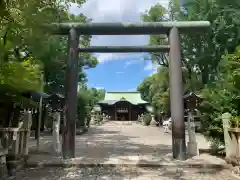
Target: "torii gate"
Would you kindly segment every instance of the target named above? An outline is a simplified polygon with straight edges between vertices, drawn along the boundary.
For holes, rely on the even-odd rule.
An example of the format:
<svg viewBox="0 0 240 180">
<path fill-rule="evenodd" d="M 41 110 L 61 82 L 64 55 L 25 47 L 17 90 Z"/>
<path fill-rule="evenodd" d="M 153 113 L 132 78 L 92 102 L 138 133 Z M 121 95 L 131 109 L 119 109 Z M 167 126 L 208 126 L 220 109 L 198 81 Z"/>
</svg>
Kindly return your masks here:
<svg viewBox="0 0 240 180">
<path fill-rule="evenodd" d="M 66 120 L 65 129 L 63 137 L 63 154 L 64 158 L 75 158 L 75 142 L 77 99 L 77 85 L 78 81 L 77 77 L 78 73 L 78 58 L 79 52 L 117 53 L 130 52 L 169 52 L 170 56 L 169 60 L 170 92 L 171 115 L 172 119 L 172 144 L 173 158 L 183 160 L 186 158 L 186 146 L 185 137 L 184 116 L 183 85 L 181 63 L 180 46 L 179 33 L 201 33 L 210 27 L 210 23 L 207 21 L 186 21 L 181 22 L 156 22 L 134 23 L 87 23 L 83 24 L 77 23 L 57 23 L 50 26 L 55 34 L 64 35 L 68 35 L 69 46 L 68 53 L 68 59 L 66 81 L 65 87 L 66 91 L 66 107 L 65 112 Z M 79 47 L 79 39 L 80 35 L 147 35 L 150 34 L 167 34 L 169 38 L 169 45 L 149 46 L 106 46 L 84 47 Z"/>
</svg>

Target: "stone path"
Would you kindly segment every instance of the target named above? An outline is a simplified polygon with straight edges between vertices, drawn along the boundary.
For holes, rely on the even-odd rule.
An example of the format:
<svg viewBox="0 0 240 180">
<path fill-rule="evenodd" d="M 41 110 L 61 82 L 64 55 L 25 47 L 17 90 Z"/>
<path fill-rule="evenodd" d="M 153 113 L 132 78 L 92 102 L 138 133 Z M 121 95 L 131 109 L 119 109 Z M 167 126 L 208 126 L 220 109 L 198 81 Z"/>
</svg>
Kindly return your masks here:
<svg viewBox="0 0 240 180">
<path fill-rule="evenodd" d="M 92 126 L 87 133 L 76 137 L 76 158 L 69 161 L 64 161 L 58 157 L 54 157 L 51 153 L 51 137 L 49 136 L 42 137 L 41 142 L 41 150 L 47 153 L 35 154 L 31 154 L 28 163 L 31 164 L 55 164 L 55 165 L 63 163 L 84 164 L 90 166 L 82 166 L 85 168 L 49 168 L 51 167 L 27 169 L 17 174 L 17 179 L 42 180 L 46 179 L 61 180 L 68 179 L 72 180 L 77 179 L 100 180 L 106 179 L 123 180 L 128 179 L 149 180 L 147 179 L 171 180 L 175 179 L 188 180 L 194 179 L 209 180 L 213 179 L 218 180 L 236 180 L 237 178 L 233 176 L 230 170 L 225 170 L 206 168 L 188 168 L 184 166 L 180 162 L 172 160 L 171 155 L 171 134 L 167 134 L 163 132 L 163 129 L 152 126 L 146 127 L 134 122 L 107 122 L 99 126 Z M 204 155 L 197 156 L 186 161 L 183 163 L 198 164 L 225 164 L 225 161 L 208 155 Z M 204 149 L 208 148 L 209 145 L 202 135 L 197 135 L 198 146 Z M 90 164 L 103 164 L 107 165 L 118 164 L 127 164 L 127 167 L 118 166 L 116 167 L 105 166 L 101 167 L 91 167 Z M 146 168 L 133 166 L 137 164 L 143 164 L 147 165 L 156 164 L 166 165 L 166 166 L 151 168 Z M 32 141 L 32 148 L 34 148 L 34 144 Z"/>
<path fill-rule="evenodd" d="M 89 163 L 96 163 L 100 164 L 107 163 L 147 163 L 150 161 L 157 163 L 162 162 L 160 163 L 172 161 L 168 158 L 172 150 L 171 143 L 172 139 L 171 134 L 164 133 L 163 129 L 157 127 L 151 126 L 147 127 L 135 122 L 115 122 L 111 121 L 105 123 L 100 126 L 94 126 L 90 128 L 88 133 L 81 135 L 76 137 L 76 152 L 77 160 L 82 162 Z M 51 137 L 46 136 L 42 138 L 41 142 L 43 151 L 51 152 Z M 46 160 L 47 161 L 51 159 L 57 159 L 52 157 L 51 153 L 49 156 L 35 155 L 30 157 L 29 162 L 38 162 Z M 208 148 L 208 142 L 200 135 L 197 136 L 199 147 L 202 148 Z M 47 147 L 46 141 L 49 142 Z"/>
<path fill-rule="evenodd" d="M 233 176 L 231 172 L 227 170 L 222 170 L 222 171 L 211 169 L 177 168 L 116 168 L 101 168 L 71 168 L 67 169 L 57 168 L 42 168 L 28 169 L 19 173 L 18 174 L 16 180 L 45 180 L 49 179 L 54 180 L 80 180 L 78 179 L 85 180 L 239 180 L 239 178 Z"/>
</svg>

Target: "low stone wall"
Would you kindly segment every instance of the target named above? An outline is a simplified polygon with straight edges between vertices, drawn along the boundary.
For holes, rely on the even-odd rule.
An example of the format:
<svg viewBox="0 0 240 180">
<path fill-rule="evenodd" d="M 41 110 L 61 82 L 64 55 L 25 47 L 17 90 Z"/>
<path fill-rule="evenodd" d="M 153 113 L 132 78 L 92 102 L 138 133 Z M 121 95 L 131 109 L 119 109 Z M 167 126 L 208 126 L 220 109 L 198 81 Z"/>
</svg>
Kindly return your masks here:
<svg viewBox="0 0 240 180">
<path fill-rule="evenodd" d="M 4 167 L 3 163 L 6 163 L 9 176 L 10 175 L 14 175 L 16 172 L 16 170 L 22 167 L 24 163 L 28 156 L 28 148 L 29 132 L 28 130 L 21 128 L 23 129 L 18 128 L 14 128 L 8 127 L 10 128 L 0 128 L 0 131 L 2 135 L 1 141 L 2 149 L 4 149 L 7 151 L 1 151 L 2 155 L 1 156 L 1 161 L 3 162 L 0 166 Z M 5 172 L 5 169 L 0 171 Z"/>
</svg>

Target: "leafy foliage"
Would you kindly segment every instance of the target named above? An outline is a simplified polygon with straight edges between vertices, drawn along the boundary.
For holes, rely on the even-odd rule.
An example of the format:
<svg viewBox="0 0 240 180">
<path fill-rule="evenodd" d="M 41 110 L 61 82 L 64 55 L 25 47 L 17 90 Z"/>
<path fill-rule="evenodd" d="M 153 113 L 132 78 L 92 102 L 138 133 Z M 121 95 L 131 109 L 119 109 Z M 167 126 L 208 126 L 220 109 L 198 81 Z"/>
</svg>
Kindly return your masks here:
<svg viewBox="0 0 240 180">
<path fill-rule="evenodd" d="M 236 54 L 228 54 L 223 57 L 218 79 L 215 83 L 214 86 L 202 89 L 202 96 L 204 97 L 204 101 L 201 105 L 200 109 L 202 113 L 202 120 L 206 130 L 206 134 L 212 138 L 217 139 L 223 142 L 223 129 L 222 125 L 221 114 L 225 112 L 229 112 L 233 115 L 239 115 L 239 98 L 238 100 L 239 92 L 239 85 L 240 81 L 239 81 L 237 76 L 233 75 L 238 72 L 239 68 L 236 64 L 239 63 L 239 48 L 237 48 Z"/>
<path fill-rule="evenodd" d="M 168 114 L 169 108 L 169 99 L 168 76 L 168 68 L 166 67 L 160 67 L 159 69 L 158 67 L 158 72 L 149 77 L 148 77 L 139 85 L 137 89 L 141 94 L 143 99 L 149 102 L 151 102 L 153 107 L 156 114 L 160 114 L 162 112 L 167 112 Z"/>
<path fill-rule="evenodd" d="M 154 22 L 165 21 L 167 20 L 165 16 L 167 11 L 162 5 L 158 4 L 154 5 L 156 6 L 151 7 L 149 11 L 144 11 L 146 12 L 142 13 L 141 18 L 144 22 Z M 150 53 L 148 58 L 147 56 L 146 59 L 151 59 L 153 63 L 161 65 L 166 67 L 168 66 L 167 55 L 168 54 L 158 53 Z M 169 43 L 167 41 L 167 36 L 165 35 L 152 35 L 150 36 L 149 45 L 154 45 L 165 44 Z"/>
<path fill-rule="evenodd" d="M 59 93 L 64 94 L 65 75 L 67 64 L 67 60 L 68 42 L 67 37 L 52 35 L 51 30 L 43 27 L 42 24 L 50 24 L 54 22 L 77 22 L 82 23 L 90 21 L 89 19 L 82 14 L 75 15 L 69 14 L 68 10 L 72 2 L 80 6 L 86 1 L 84 0 L 45 0 L 41 1 L 29 0 L 14 0 L 10 1 L 6 0 L 2 0 L 0 3 L 0 79 L 1 89 L 5 85 L 21 92 L 30 91 L 43 91 L 50 93 Z M 83 54 L 79 54 L 79 60 L 78 67 L 79 71 L 78 78 L 79 84 L 84 84 L 87 80 L 84 71 L 84 69 L 95 67 L 98 63 L 96 58 L 90 54 L 85 53 Z M 92 36 L 80 36 L 80 46 L 88 46 Z M 83 108 L 87 111 L 89 102 L 93 96 L 82 96 L 78 98 L 83 98 L 84 106 Z M 87 92 L 85 95 L 89 95 Z"/>
<path fill-rule="evenodd" d="M 240 52 L 239 48 L 240 42 L 240 30 L 239 32 L 240 15 L 239 11 L 240 5 L 240 1 L 236 0 L 227 2 L 223 0 L 202 0 L 201 2 L 197 0 L 187 0 L 181 4 L 176 0 L 170 0 L 168 9 L 163 8 L 161 5 L 157 4 L 144 13 L 142 17 L 143 21 L 152 21 L 154 22 L 172 20 L 181 21 L 196 21 L 203 20 L 210 21 L 211 25 L 210 29 L 205 35 L 181 35 L 181 43 L 182 65 L 184 85 L 184 91 L 193 91 L 201 95 L 204 100 L 199 108 L 201 112 L 201 119 L 204 126 L 205 134 L 214 142 L 223 143 L 223 134 L 221 114 L 225 112 L 229 112 L 234 116 L 238 116 L 240 112 L 239 110 L 240 104 L 239 92 L 240 86 L 239 66 Z M 150 101 L 155 110 L 156 114 L 164 113 L 170 115 L 168 112 L 169 107 L 168 86 L 168 74 L 163 75 L 163 66 L 168 72 L 168 56 L 165 54 L 161 55 L 149 54 L 150 59 L 155 63 L 161 65 L 157 73 L 143 80 L 138 89 L 145 100 Z M 166 36 L 151 36 L 149 44 L 153 45 L 166 44 Z"/>
<path fill-rule="evenodd" d="M 143 119 L 143 123 L 145 126 L 149 126 L 151 123 L 152 118 L 151 114 L 147 113 L 145 115 L 144 113 Z"/>
<path fill-rule="evenodd" d="M 34 90 L 39 91 L 37 90 L 41 90 L 42 85 L 41 76 L 41 72 L 40 65 L 36 64 L 35 64 L 33 59 L 29 57 L 29 58 L 21 62 L 10 61 L 10 62 L 4 64 L 0 72 L 0 84 L 7 84 L 20 91 L 23 90 L 29 91 Z"/>
<path fill-rule="evenodd" d="M 95 105 L 96 105 L 99 100 L 103 100 L 105 95 L 105 90 L 101 89 L 98 90 L 94 88 L 88 88 L 85 86 L 86 87 L 81 87 L 78 92 L 78 100 L 77 113 L 78 119 L 77 123 L 77 127 L 85 127 L 90 121 L 91 116 L 91 112 L 94 106 Z"/>
<path fill-rule="evenodd" d="M 54 36 L 50 34 L 50 30 L 42 28 L 42 24 L 48 24 L 54 22 L 66 22 L 71 21 L 83 23 L 89 21 L 83 14 L 76 15 L 68 14 L 68 9 L 71 3 L 76 3 L 80 6 L 85 0 L 74 1 L 70 0 L 51 1 L 47 0 L 43 1 L 24 0 L 16 1 L 10 1 L 2 0 L 0 7 L 0 27 L 0 45 L 1 83 L 9 83 L 13 86 L 26 88 L 26 90 L 36 90 L 36 87 L 34 87 L 25 83 L 20 80 L 28 78 L 26 76 L 30 69 L 22 70 L 26 67 L 25 63 L 31 59 L 32 64 L 33 72 L 39 69 L 34 76 L 40 76 L 40 71 L 44 71 L 45 91 L 52 93 L 64 93 L 65 74 L 67 63 L 67 45 L 68 47 L 67 37 Z M 79 82 L 86 81 L 86 78 L 82 68 L 88 68 L 95 67 L 97 63 L 97 59 L 90 54 L 80 54 L 79 65 Z M 81 45 L 85 46 L 89 45 L 91 37 L 89 36 L 81 37 Z M 27 72 L 21 76 L 16 75 L 18 72 Z M 19 69 L 20 70 L 14 72 L 14 74 L 9 74 L 11 71 Z M 33 78 L 32 73 L 30 78 Z"/>
</svg>

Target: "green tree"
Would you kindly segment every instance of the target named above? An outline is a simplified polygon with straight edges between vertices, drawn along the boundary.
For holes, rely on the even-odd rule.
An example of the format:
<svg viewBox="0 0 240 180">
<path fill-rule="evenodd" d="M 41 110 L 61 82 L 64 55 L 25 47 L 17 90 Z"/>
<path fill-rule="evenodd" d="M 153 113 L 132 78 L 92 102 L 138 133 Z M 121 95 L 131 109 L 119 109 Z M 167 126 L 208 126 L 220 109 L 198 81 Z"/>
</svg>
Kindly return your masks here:
<svg viewBox="0 0 240 180">
<path fill-rule="evenodd" d="M 169 114 L 169 97 L 168 78 L 168 68 L 166 67 L 159 67 L 157 73 L 152 75 L 143 80 L 143 81 L 137 88 L 137 89 L 141 94 L 142 98 L 147 101 L 150 102 L 154 109 L 155 114 L 160 115 L 161 112 L 164 112 L 165 114 Z"/>
<path fill-rule="evenodd" d="M 24 91 L 30 91 L 34 90 L 37 91 L 41 90 L 43 82 L 42 83 L 41 76 L 41 72 L 42 74 L 41 68 L 39 64 L 36 64 L 32 58 L 29 58 L 21 62 L 17 62 L 13 61 L 9 63 L 4 63 L 2 69 L 1 67 L 0 76 L 0 84 L 6 84 L 18 90 L 19 92 Z"/>
<path fill-rule="evenodd" d="M 42 1 L 28 0 L 16 0 L 10 1 L 4 0 L 0 2 L 0 80 L 0 84 L 6 84 L 22 92 L 25 91 L 42 91 L 42 74 L 44 75 L 45 89 L 48 92 L 58 92 L 63 93 L 65 81 L 65 74 L 67 62 L 67 37 L 55 36 L 51 34 L 50 29 L 43 28 L 42 24 L 49 24 L 55 22 L 67 22 L 72 21 L 82 23 L 89 21 L 84 15 L 80 14 L 76 16 L 68 13 L 68 9 L 71 3 L 77 3 L 80 7 L 86 0 L 57 0 L 53 1 L 47 0 Z M 79 73 L 78 80 L 80 84 L 86 81 L 86 77 L 84 71 L 87 68 L 95 67 L 97 63 L 97 59 L 90 54 L 87 53 L 79 55 Z M 80 45 L 85 46 L 89 45 L 91 36 L 81 36 Z"/>
<path fill-rule="evenodd" d="M 25 58 L 32 57 L 39 60 L 43 63 L 44 76 L 46 84 L 45 90 L 49 92 L 63 92 L 63 87 L 65 80 L 65 73 L 67 61 L 67 37 L 51 36 L 49 29 L 45 29 L 40 26 L 43 24 L 48 24 L 54 22 L 66 22 L 71 21 L 83 23 L 89 21 L 84 15 L 80 14 L 76 16 L 68 13 L 68 8 L 71 2 L 77 3 L 80 5 L 86 1 L 82 0 L 74 1 L 69 0 L 51 1 L 30 1 L 23 0 L 19 1 L 1 1 L 1 5 L 0 24 L 1 24 L 0 37 L 2 37 L 3 44 L 0 48 L 6 51 L 0 51 L 0 61 L 8 61 L 10 56 L 15 56 L 15 60 L 22 60 Z M 90 54 L 84 53 L 86 54 L 80 54 L 79 61 L 79 81 L 86 81 L 86 78 L 83 69 L 88 68 L 95 67 L 97 63 L 97 59 Z M 90 36 L 81 37 L 81 45 L 85 46 L 90 44 Z M 19 56 L 24 53 L 24 57 Z"/>
<path fill-rule="evenodd" d="M 236 47 L 240 44 L 239 34 L 240 12 L 239 14 L 240 1 L 235 0 L 230 2 L 219 0 L 205 0 L 201 1 L 195 0 L 186 0 L 183 5 L 176 0 L 171 0 L 168 9 L 164 11 L 162 7 L 158 4 L 154 6 L 148 11 L 143 14 L 143 21 L 165 21 L 167 16 L 169 20 L 184 21 L 192 21 L 205 20 L 210 21 L 211 25 L 210 29 L 205 35 L 181 35 L 181 45 L 182 65 L 184 85 L 184 90 L 187 91 L 191 90 L 201 94 L 204 99 L 200 108 L 205 129 L 206 134 L 213 139 L 217 139 L 221 141 L 223 136 L 222 131 L 222 123 L 220 117 L 222 113 L 227 111 L 235 115 L 239 115 L 239 88 L 238 50 L 235 52 Z M 154 82 L 153 76 L 145 79 L 139 87 L 139 89 L 143 96 L 151 100 L 152 105 L 161 110 L 165 109 L 162 105 L 166 98 L 167 92 L 166 87 L 161 78 Z M 152 45 L 158 45 L 164 43 L 162 36 L 151 36 L 149 43 Z M 168 63 L 162 63 L 163 58 L 154 56 L 150 53 L 150 58 L 153 62 L 157 62 L 163 66 L 168 67 Z M 159 89 L 165 89 L 164 91 Z"/>
<path fill-rule="evenodd" d="M 99 100 L 103 100 L 105 95 L 105 90 L 101 89 L 98 90 L 94 88 L 88 88 L 85 86 L 83 86 L 79 89 L 78 94 L 78 99 L 77 114 L 78 116 L 77 127 L 85 127 L 86 124 L 89 123 L 92 109 L 96 105 Z"/>
<path fill-rule="evenodd" d="M 142 13 L 141 18 L 144 22 L 154 22 L 165 21 L 167 20 L 166 16 L 167 10 L 163 6 L 158 3 L 154 6 L 151 7 L 149 11 L 144 11 L 146 12 Z M 167 54 L 163 53 L 149 53 L 149 57 L 146 57 L 146 59 L 151 59 L 153 63 L 163 66 L 168 67 L 168 65 Z M 156 45 L 167 44 L 167 36 L 165 35 L 152 35 L 150 36 L 149 45 Z"/>
<path fill-rule="evenodd" d="M 204 88 L 201 93 L 204 100 L 201 105 L 200 109 L 202 113 L 202 119 L 204 126 L 206 135 L 211 138 L 219 141 L 223 143 L 223 130 L 222 125 L 221 114 L 225 112 L 230 112 L 234 116 L 238 116 L 240 112 L 239 103 L 240 85 L 239 76 L 239 68 L 240 48 L 237 46 L 236 52 L 232 54 L 226 54 L 222 59 L 221 63 L 219 67 L 218 79 L 215 81 L 214 86 Z"/>
</svg>

